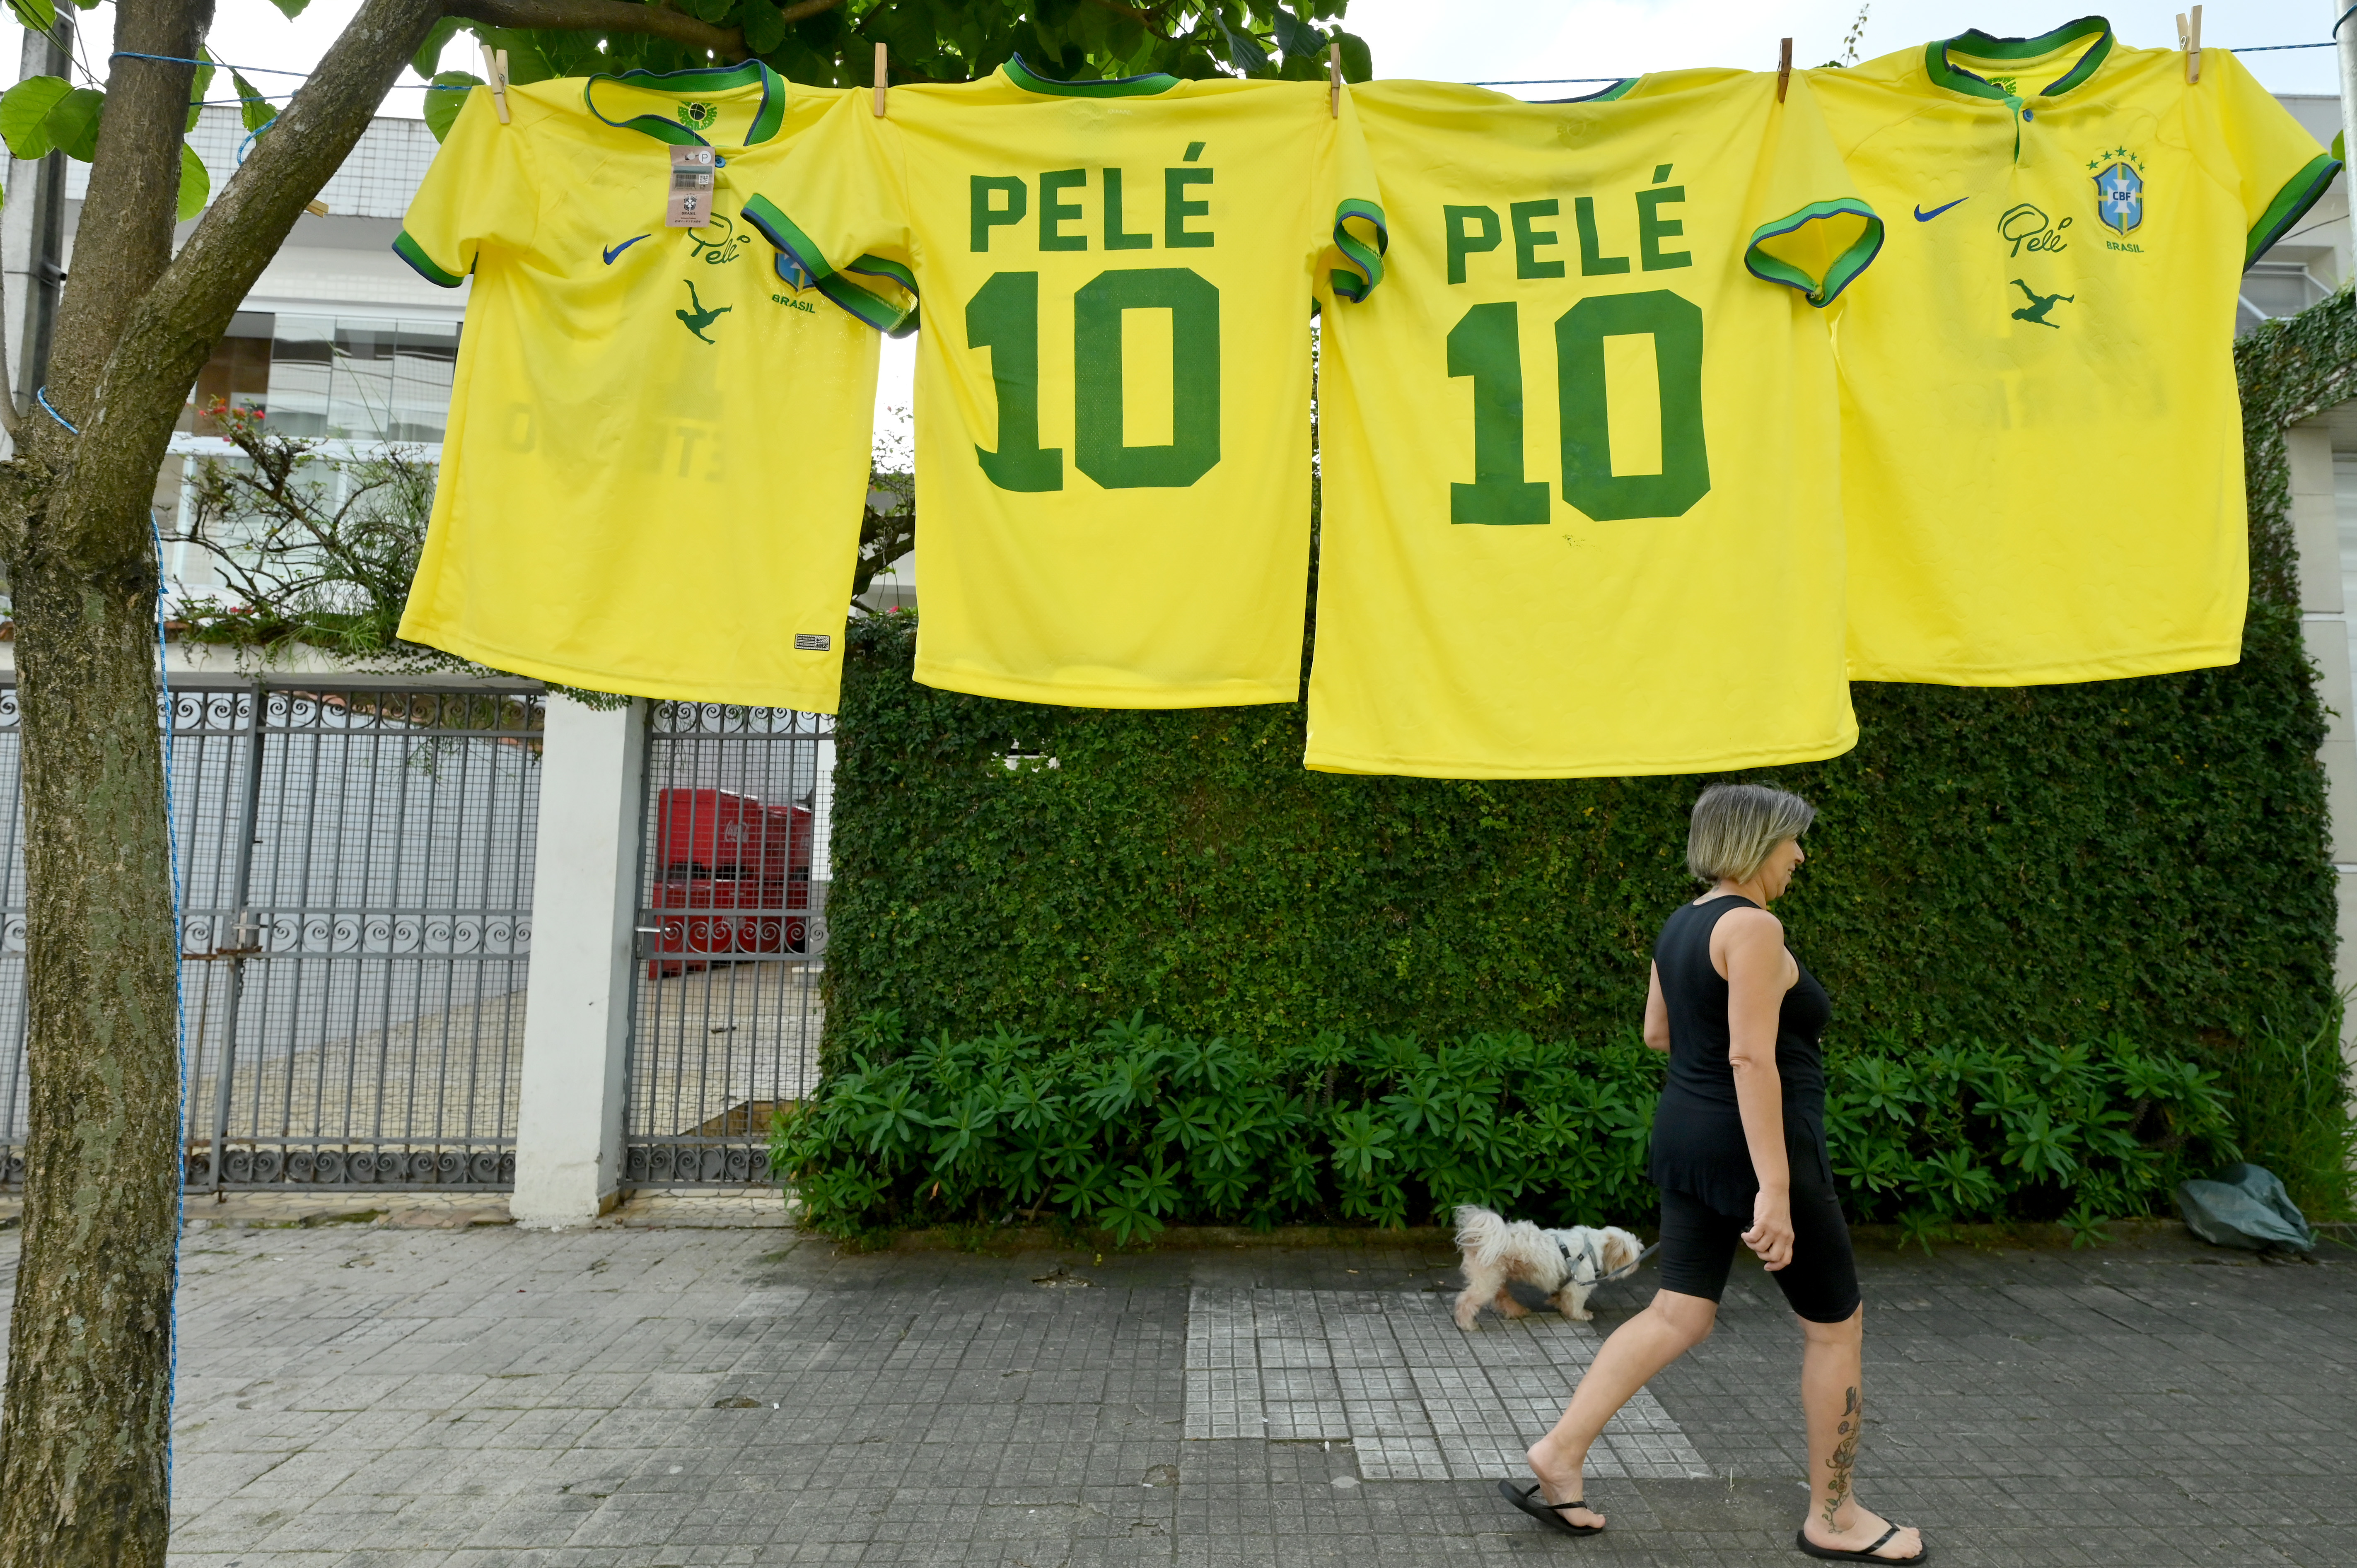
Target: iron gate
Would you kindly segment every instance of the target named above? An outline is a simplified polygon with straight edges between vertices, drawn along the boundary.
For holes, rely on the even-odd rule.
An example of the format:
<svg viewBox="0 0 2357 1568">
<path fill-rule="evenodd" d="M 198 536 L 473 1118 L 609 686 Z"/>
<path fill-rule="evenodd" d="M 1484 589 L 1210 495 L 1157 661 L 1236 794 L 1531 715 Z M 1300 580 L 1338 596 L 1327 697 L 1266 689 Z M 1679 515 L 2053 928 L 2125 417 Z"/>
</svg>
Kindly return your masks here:
<svg viewBox="0 0 2357 1568">
<path fill-rule="evenodd" d="M 816 1079 L 834 756 L 832 717 L 781 709 L 661 702 L 649 704 L 639 933 L 629 1067 L 623 1180 L 625 1187 L 748 1186 L 768 1182 L 766 1148 L 775 1110 L 807 1094 Z"/>
<path fill-rule="evenodd" d="M 191 1190 L 358 1184 L 389 1187 L 502 1187 L 511 1185 L 539 779 L 541 698 L 526 686 L 430 690 L 346 683 L 281 688 L 254 682 L 176 688 L 169 704 L 175 831 L 181 877 L 188 1181 Z M 24 891 L 16 695 L 0 693 L 0 1155 L 7 1180 L 20 1179 L 24 1125 Z"/>
</svg>

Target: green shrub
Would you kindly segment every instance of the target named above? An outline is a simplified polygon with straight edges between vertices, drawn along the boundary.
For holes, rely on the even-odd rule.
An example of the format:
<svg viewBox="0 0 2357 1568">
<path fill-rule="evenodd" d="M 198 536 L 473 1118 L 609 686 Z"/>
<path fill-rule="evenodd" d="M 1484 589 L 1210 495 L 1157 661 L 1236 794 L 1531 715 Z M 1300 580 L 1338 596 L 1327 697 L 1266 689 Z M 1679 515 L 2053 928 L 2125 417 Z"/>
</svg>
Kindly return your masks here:
<svg viewBox="0 0 2357 1568">
<path fill-rule="evenodd" d="M 1429 1048 L 1413 1038 L 1320 1034 L 1303 1044 L 1257 1047 L 1184 1037 L 1134 1018 L 1067 1046 L 1010 1032 L 906 1047 L 898 1017 L 881 1014 L 848 1030 L 848 1062 L 780 1122 L 770 1151 L 775 1172 L 797 1189 L 812 1224 L 839 1233 L 1044 1218 L 1140 1241 L 1172 1223 L 1441 1222 L 1457 1203 L 1474 1202 L 1551 1224 L 1641 1221 L 1653 1208 L 1644 1155 L 1664 1059 L 1630 1035 L 1593 1047 L 1542 1044 L 1522 1034 L 1480 1034 Z M 1947 1047 L 1900 1057 L 1850 1052 L 1829 1058 L 1828 1129 L 1854 1219 L 1900 1219 L 1917 1236 L 1961 1220 L 2062 1218 L 2089 1235 L 2101 1219 L 2152 1212 L 2177 1181 L 2232 1155 L 2214 1075 L 2115 1036 L 2070 1047 Z"/>
<path fill-rule="evenodd" d="M 1706 778 L 1476 781 L 1342 776 L 1305 771 L 1301 704 L 1126 713 L 1026 705 L 932 689 L 911 680 L 912 616 L 856 625 L 839 728 L 827 972 L 828 1065 L 843 1060 L 841 1028 L 873 1011 L 898 1010 L 914 1035 L 971 1037 L 1000 1027 L 1071 1040 L 1140 1011 L 1185 1035 L 1275 1046 L 1337 1028 L 1351 1036 L 1523 1032 L 1542 1039 L 1607 1039 L 1634 1020 L 1659 923 L 1695 890 L 1682 870 L 1686 813 Z M 1832 993 L 1835 1039 L 2070 1040 L 2115 1030 L 2221 1069 L 2268 1016 L 2308 1020 L 2330 1003 L 2336 913 L 2317 747 L 2322 734 L 2296 610 L 2255 604 L 2241 666 L 2142 680 L 2018 690 L 1859 685 L 1860 746 L 1824 762 L 1745 774 L 1803 792 L 1820 807 L 1807 865 L 1779 908 L 1793 948 Z"/>
<path fill-rule="evenodd" d="M 2244 1157 L 2275 1172 L 2310 1221 L 2357 1220 L 2357 1126 L 2351 1113 L 2350 1069 L 2341 1049 L 2343 1009 L 2336 1005 L 2312 1029 L 2294 1032 L 2266 1026 L 2230 1060 L 2223 1082 L 2234 1107 L 2233 1136 Z"/>
</svg>

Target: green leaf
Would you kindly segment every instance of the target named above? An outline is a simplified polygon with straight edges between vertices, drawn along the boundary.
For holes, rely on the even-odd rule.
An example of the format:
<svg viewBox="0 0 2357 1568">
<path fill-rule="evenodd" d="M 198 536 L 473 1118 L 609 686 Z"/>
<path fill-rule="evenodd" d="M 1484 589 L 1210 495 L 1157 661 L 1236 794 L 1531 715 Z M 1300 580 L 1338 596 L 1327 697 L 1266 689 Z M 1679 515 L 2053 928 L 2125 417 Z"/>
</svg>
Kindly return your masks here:
<svg viewBox="0 0 2357 1568">
<path fill-rule="evenodd" d="M 176 217 L 178 221 L 187 221 L 202 212 L 210 198 L 210 173 L 192 147 L 184 143 L 181 147 L 181 174 Z"/>
<path fill-rule="evenodd" d="M 1230 25 L 1224 17 L 1214 17 L 1215 26 L 1226 61 L 1242 74 L 1250 75 L 1267 70 L 1269 62 L 1265 47 L 1256 36 Z"/>
<path fill-rule="evenodd" d="M 1342 73 L 1345 81 L 1351 82 L 1364 82 L 1373 79 L 1371 49 L 1366 40 L 1346 31 L 1338 30 L 1334 35 L 1334 40 L 1340 43 Z"/>
<path fill-rule="evenodd" d="M 308 0 L 272 0 L 273 4 L 290 20 L 298 17 L 307 7 Z"/>
<path fill-rule="evenodd" d="M 0 97 L 0 135 L 16 157 L 33 160 L 57 149 L 87 162 L 93 153 L 103 94 L 93 89 L 73 89 L 60 77 L 38 76 L 27 79 Z"/>
<path fill-rule="evenodd" d="M 447 16 L 435 24 L 412 58 L 412 68 L 418 76 L 428 81 L 434 81 L 444 48 L 459 31 L 461 24 L 457 18 Z"/>
<path fill-rule="evenodd" d="M 1288 9 L 1279 5 L 1273 10 L 1274 31 L 1278 45 L 1289 58 L 1321 57 L 1325 51 L 1327 40 L 1318 30 L 1309 26 Z"/>
<path fill-rule="evenodd" d="M 768 0 L 745 0 L 740 18 L 741 27 L 747 48 L 757 55 L 764 55 L 779 47 L 786 38 L 786 23 L 776 6 Z"/>
<path fill-rule="evenodd" d="M 185 132 L 194 132 L 199 123 L 200 111 L 199 106 L 206 96 L 215 73 L 214 64 L 208 49 L 200 45 L 197 51 L 198 58 L 204 62 L 198 66 L 192 79 Z"/>
<path fill-rule="evenodd" d="M 446 139 L 467 98 L 467 90 L 485 85 L 481 79 L 466 72 L 452 71 L 436 74 L 424 96 L 423 119 L 438 142 Z"/>
<path fill-rule="evenodd" d="M 467 29 L 478 39 L 486 54 L 502 48 L 509 52 L 509 80 L 512 84 L 522 85 L 565 74 L 554 67 L 540 46 L 541 35 L 520 29 L 508 29 L 469 24 Z"/>
<path fill-rule="evenodd" d="M 232 70 L 232 84 L 237 96 L 243 127 L 249 133 L 258 132 L 274 121 L 278 112 L 275 106 L 263 100 L 261 94 L 239 73 Z"/>
<path fill-rule="evenodd" d="M 36 32 L 48 33 L 54 29 L 56 23 L 56 14 L 53 0 L 8 0 L 9 6 L 25 27 Z"/>
</svg>

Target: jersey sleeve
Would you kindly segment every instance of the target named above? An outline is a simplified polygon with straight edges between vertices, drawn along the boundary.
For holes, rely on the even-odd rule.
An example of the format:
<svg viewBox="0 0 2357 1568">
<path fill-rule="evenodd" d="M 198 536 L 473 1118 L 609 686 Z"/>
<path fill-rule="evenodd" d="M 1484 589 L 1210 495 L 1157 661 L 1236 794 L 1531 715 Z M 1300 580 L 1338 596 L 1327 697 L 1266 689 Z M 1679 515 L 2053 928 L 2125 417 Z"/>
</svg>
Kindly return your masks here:
<svg viewBox="0 0 2357 1568">
<path fill-rule="evenodd" d="M 1388 232 L 1372 156 L 1364 142 L 1349 86 L 1340 91 L 1334 113 L 1335 124 L 1323 164 L 1318 208 L 1321 220 L 1330 212 L 1329 283 L 1336 299 L 1362 302 L 1382 281 Z"/>
<path fill-rule="evenodd" d="M 2189 99 L 2214 121 L 2212 146 L 2222 147 L 2227 166 L 2212 170 L 2240 194 L 2247 223 L 2245 267 L 2288 231 L 2326 190 L 2341 166 L 2226 49 L 2203 49 L 2200 81 L 2188 88 Z"/>
<path fill-rule="evenodd" d="M 897 336 L 915 328 L 917 289 L 901 143 L 891 120 L 875 114 L 867 93 L 852 91 L 843 98 L 796 141 L 787 160 L 745 202 L 744 216 L 779 252 L 782 265 L 808 275 L 829 299 L 871 327 Z"/>
<path fill-rule="evenodd" d="M 1883 242 L 1883 224 L 1876 211 L 1859 196 L 1803 73 L 1794 72 L 1781 104 L 1768 92 L 1769 113 L 1743 221 L 1749 234 L 1744 263 L 1754 276 L 1800 291 L 1813 306 L 1827 306 L 1870 264 Z"/>
<path fill-rule="evenodd" d="M 457 287 L 472 273 L 482 251 L 522 251 L 531 245 L 538 227 L 539 198 L 530 166 L 526 134 L 521 124 L 500 124 L 487 87 L 472 89 L 410 205 L 393 249 L 417 273 L 438 286 Z"/>
</svg>

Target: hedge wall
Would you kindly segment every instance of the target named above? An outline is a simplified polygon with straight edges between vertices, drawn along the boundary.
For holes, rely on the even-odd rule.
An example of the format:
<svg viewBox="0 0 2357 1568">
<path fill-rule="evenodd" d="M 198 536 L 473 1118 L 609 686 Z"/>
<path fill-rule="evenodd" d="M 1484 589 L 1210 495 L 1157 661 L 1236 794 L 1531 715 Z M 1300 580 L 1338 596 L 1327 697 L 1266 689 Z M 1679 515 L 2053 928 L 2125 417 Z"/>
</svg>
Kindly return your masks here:
<svg viewBox="0 0 2357 1568">
<path fill-rule="evenodd" d="M 1684 815 L 1703 779 L 1469 782 L 1336 776 L 1304 771 L 1300 704 L 1155 714 L 999 703 L 912 682 L 913 618 L 894 615 L 855 627 L 839 725 L 826 1011 L 834 1054 L 853 1019 L 889 1007 L 918 1033 L 1009 1027 L 1069 1039 L 1139 1011 L 1188 1034 L 1275 1043 L 1332 1029 L 1450 1037 L 1485 1029 L 1591 1042 L 1634 1025 L 1653 931 L 1690 886 L 1681 873 Z M 2255 590 L 2242 663 L 2231 669 L 2085 685 L 1995 690 L 1864 684 L 1855 693 L 1863 739 L 1843 758 L 1748 774 L 1803 792 L 1821 808 L 1808 865 L 1779 912 L 1853 1038 L 2071 1040 L 2117 1029 L 2148 1044 L 2229 1058 L 2262 1021 L 2304 1027 L 2330 1003 L 2336 918 L 2318 747 L 2325 725 L 2300 638 L 2282 424 L 2337 399 L 2357 343 L 2347 294 L 2236 345 L 2245 411 Z"/>
</svg>

